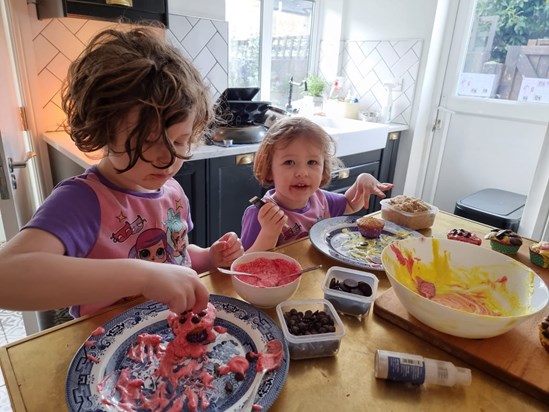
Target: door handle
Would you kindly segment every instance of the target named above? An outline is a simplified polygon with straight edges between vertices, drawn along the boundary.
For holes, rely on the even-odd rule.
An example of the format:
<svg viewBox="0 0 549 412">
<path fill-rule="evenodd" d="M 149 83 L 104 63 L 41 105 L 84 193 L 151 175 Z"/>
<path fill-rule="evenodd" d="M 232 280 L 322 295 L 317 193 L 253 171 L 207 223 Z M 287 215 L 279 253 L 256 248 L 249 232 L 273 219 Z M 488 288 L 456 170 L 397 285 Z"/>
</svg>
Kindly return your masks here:
<svg viewBox="0 0 549 412">
<path fill-rule="evenodd" d="M 107 0 L 106 3 L 106 4 L 111 5 L 115 5 L 127 7 L 133 7 L 133 0 Z"/>
<path fill-rule="evenodd" d="M 350 169 L 348 168 L 342 168 L 344 169 L 340 169 L 333 172 L 332 177 L 335 180 L 341 180 L 346 179 L 350 177 Z"/>
<path fill-rule="evenodd" d="M 240 155 L 236 156 L 235 163 L 238 165 L 245 165 L 252 164 L 254 160 L 254 155 L 255 154 L 252 153 L 248 154 Z"/>
<path fill-rule="evenodd" d="M 13 173 L 15 168 L 25 168 L 29 160 L 37 156 L 37 155 L 34 151 L 30 151 L 26 153 L 24 160 L 16 162 L 14 162 L 12 158 L 8 156 L 8 166 L 10 173 Z"/>
</svg>

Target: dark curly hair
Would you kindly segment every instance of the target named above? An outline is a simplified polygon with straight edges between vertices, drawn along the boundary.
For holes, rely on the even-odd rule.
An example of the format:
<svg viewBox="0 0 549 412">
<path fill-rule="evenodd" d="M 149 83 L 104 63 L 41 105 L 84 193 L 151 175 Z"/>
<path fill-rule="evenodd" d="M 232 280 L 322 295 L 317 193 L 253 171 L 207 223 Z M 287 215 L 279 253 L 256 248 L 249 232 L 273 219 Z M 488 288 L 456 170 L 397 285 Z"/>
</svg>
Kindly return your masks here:
<svg viewBox="0 0 549 412">
<path fill-rule="evenodd" d="M 273 185 L 272 174 L 272 165 L 274 153 L 276 149 L 285 147 L 298 138 L 308 138 L 314 140 L 320 147 L 324 158 L 323 171 L 320 187 L 326 187 L 331 181 L 331 175 L 333 170 L 339 167 L 343 167 L 343 163 L 336 156 L 336 144 L 333 138 L 321 127 L 309 119 L 302 117 L 288 117 L 280 119 L 273 125 L 269 129 L 256 153 L 253 168 L 255 176 L 261 186 L 268 188 Z"/>
<path fill-rule="evenodd" d="M 166 133 L 166 129 L 177 123 L 185 121 L 194 111 L 195 115 L 191 143 L 197 142 L 203 135 L 213 116 L 210 94 L 196 68 L 164 39 L 161 29 L 139 26 L 126 31 L 107 29 L 93 37 L 80 56 L 71 64 L 62 91 L 62 107 L 68 117 L 65 129 L 81 152 L 91 152 L 104 148 L 111 150 L 119 126 L 132 110 L 137 110 L 137 122 L 129 134 L 124 150 L 130 158 L 127 167 L 119 172 L 130 170 L 140 160 L 147 161 L 142 155 L 147 142 L 156 134 L 168 148 L 171 155 L 169 164 L 160 168 L 169 168 L 177 158 L 190 159 L 190 145 L 186 154 L 178 154 Z"/>
</svg>

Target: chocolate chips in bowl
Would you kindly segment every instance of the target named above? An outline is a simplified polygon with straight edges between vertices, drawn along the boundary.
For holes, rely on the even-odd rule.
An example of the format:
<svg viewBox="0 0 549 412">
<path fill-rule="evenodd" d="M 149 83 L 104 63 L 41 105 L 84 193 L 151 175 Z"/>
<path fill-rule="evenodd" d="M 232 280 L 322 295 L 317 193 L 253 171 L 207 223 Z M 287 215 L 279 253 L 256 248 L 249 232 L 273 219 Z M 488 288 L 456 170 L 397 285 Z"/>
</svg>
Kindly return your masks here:
<svg viewBox="0 0 549 412">
<path fill-rule="evenodd" d="M 304 359 L 320 357 L 333 356 L 338 353 L 341 341 L 345 334 L 344 326 L 333 305 L 325 299 L 307 299 L 296 301 L 285 301 L 277 305 L 276 309 L 282 330 L 288 345 L 291 359 Z"/>
<path fill-rule="evenodd" d="M 333 266 L 327 271 L 322 288 L 326 300 L 330 301 L 338 313 L 354 316 L 361 320 L 367 315 L 375 298 L 379 281 L 376 275 L 371 273 L 337 266 Z"/>
</svg>

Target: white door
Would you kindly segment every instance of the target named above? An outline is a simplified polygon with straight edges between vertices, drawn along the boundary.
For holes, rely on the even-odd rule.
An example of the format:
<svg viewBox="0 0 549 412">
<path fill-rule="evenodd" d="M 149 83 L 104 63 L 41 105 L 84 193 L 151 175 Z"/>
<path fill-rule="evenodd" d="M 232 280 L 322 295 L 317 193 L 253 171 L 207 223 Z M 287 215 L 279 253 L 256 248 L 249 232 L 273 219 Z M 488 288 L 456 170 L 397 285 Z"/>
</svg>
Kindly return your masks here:
<svg viewBox="0 0 549 412">
<path fill-rule="evenodd" d="M 29 137 L 24 128 L 20 109 L 23 105 L 19 88 L 15 59 L 11 50 L 11 34 L 10 36 L 7 2 L 1 2 L 0 7 L 0 62 L 0 82 L 2 89 L 0 96 L 0 212 L 2 224 L 0 228 L 0 240 L 9 239 L 17 233 L 21 225 L 29 219 L 34 210 L 34 201 L 32 191 L 31 176 L 32 164 L 36 160 L 30 160 L 27 167 L 21 167 L 20 163 L 30 156 L 32 149 Z M 16 168 L 10 168 L 10 160 L 14 164 Z"/>
<path fill-rule="evenodd" d="M 19 81 L 16 60 L 12 51 L 12 35 L 14 28 L 10 29 L 10 17 L 9 2 L 4 1 L 0 3 L 0 114 L 0 241 L 8 240 L 18 232 L 21 226 L 29 220 L 36 207 L 38 196 L 35 188 L 38 187 L 36 169 L 34 164 L 37 160 L 28 155 L 33 151 L 29 133 L 25 130 L 19 108 L 24 106 Z M 23 312 L 23 317 L 27 334 L 38 332 L 38 324 L 35 312 Z M 10 158 L 15 167 L 10 169 Z M 24 162 L 27 157 L 32 159 Z"/>
<path fill-rule="evenodd" d="M 536 239 L 547 238 L 547 232 L 549 192 L 548 186 L 549 174 L 546 164 L 549 157 L 549 105 L 473 97 L 463 97 L 464 92 L 460 90 L 458 95 L 461 71 L 473 22 L 474 0 L 462 0 L 458 3 L 452 3 L 448 8 L 444 36 L 446 40 L 447 64 L 439 64 L 440 94 L 430 116 L 427 162 L 418 192 L 425 199 L 432 202 L 445 211 L 453 212 L 456 201 L 479 190 L 487 188 L 498 188 L 528 196 L 519 231 L 526 236 Z"/>
</svg>

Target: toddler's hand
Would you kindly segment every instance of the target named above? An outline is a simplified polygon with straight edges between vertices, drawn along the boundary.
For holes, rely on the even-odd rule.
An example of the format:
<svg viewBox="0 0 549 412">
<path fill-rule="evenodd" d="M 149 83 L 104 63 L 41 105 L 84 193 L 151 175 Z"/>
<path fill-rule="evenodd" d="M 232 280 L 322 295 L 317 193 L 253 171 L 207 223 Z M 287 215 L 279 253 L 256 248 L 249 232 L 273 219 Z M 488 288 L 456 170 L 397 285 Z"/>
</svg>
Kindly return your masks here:
<svg viewBox="0 0 549 412">
<path fill-rule="evenodd" d="M 357 178 L 354 184 L 349 188 L 345 194 L 348 203 L 352 212 L 357 211 L 363 208 L 368 208 L 370 197 L 372 194 L 384 199 L 386 196 L 384 192 L 393 188 L 393 184 L 389 183 L 380 183 L 372 174 L 362 173 Z"/>
<path fill-rule="evenodd" d="M 161 264 L 153 263 L 147 271 L 148 277 L 142 293 L 146 298 L 158 301 L 167 304 L 170 310 L 177 313 L 192 309 L 196 313 L 205 309 L 209 299 L 209 293 L 206 287 L 193 269 L 183 266 L 168 264 Z"/>
<path fill-rule="evenodd" d="M 279 206 L 269 201 L 265 203 L 266 204 L 260 208 L 258 215 L 258 220 L 261 226 L 261 230 L 277 238 L 281 232 L 288 219 L 284 212 L 280 208 Z"/>
<path fill-rule="evenodd" d="M 237 234 L 233 232 L 229 232 L 222 236 L 220 239 L 213 243 L 209 249 L 210 258 L 215 267 L 229 267 L 234 260 L 243 255 L 244 252 L 242 244 Z"/>
</svg>

